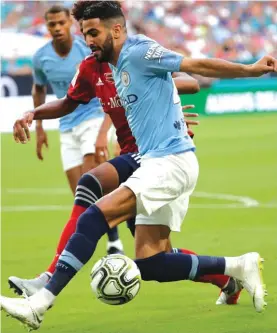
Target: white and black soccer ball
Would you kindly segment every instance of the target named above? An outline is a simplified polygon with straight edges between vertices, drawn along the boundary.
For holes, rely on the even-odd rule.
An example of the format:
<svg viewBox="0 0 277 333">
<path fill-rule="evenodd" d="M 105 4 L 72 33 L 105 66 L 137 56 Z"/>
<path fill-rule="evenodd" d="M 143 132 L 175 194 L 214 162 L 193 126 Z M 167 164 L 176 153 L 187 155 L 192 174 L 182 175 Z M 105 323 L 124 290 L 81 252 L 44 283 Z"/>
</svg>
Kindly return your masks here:
<svg viewBox="0 0 277 333">
<path fill-rule="evenodd" d="M 97 298 L 106 304 L 115 305 L 125 304 L 133 299 L 138 294 L 141 283 L 141 275 L 136 263 L 125 255 L 117 254 L 113 254 L 101 258 L 93 267 L 91 273 L 91 287 Z"/>
</svg>

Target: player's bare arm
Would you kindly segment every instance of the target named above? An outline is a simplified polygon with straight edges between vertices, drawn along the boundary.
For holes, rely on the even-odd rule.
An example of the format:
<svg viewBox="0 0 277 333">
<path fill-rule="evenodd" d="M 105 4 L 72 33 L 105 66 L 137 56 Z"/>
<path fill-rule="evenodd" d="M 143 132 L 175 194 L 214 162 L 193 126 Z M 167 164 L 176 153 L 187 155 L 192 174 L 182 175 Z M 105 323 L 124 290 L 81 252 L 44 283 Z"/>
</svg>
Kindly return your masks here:
<svg viewBox="0 0 277 333">
<path fill-rule="evenodd" d="M 214 58 L 210 59 L 196 59 L 184 58 L 181 63 L 180 71 L 184 72 L 188 72 L 208 77 L 225 78 L 253 77 L 258 77 L 265 74 L 272 72 L 277 72 L 277 60 L 270 56 L 264 56 L 263 58 L 251 65 L 246 65 L 238 63 L 234 63 L 219 59 Z"/>
<path fill-rule="evenodd" d="M 43 160 L 42 152 L 42 148 L 44 144 L 48 149 L 48 138 L 46 133 L 43 128 L 42 121 L 43 120 L 37 120 L 36 123 L 36 151 L 37 157 L 41 160 Z M 32 93 L 33 103 L 35 108 L 45 103 L 46 95 L 47 91 L 47 87 L 44 85 L 33 84 L 32 89 Z"/>
<path fill-rule="evenodd" d="M 14 123 L 13 130 L 13 135 L 16 142 L 25 143 L 30 139 L 30 133 L 29 128 L 32 124 L 33 120 L 54 119 L 60 118 L 74 111 L 78 107 L 79 103 L 67 97 L 56 100 L 42 105 L 29 112 L 26 112 L 23 117 L 19 119 Z"/>
<path fill-rule="evenodd" d="M 198 81 L 193 78 L 189 75 L 185 73 L 173 73 L 172 75 L 174 82 L 179 94 L 192 94 L 196 93 L 200 91 L 200 87 Z"/>
<path fill-rule="evenodd" d="M 95 145 L 96 150 L 95 154 L 96 162 L 101 163 L 107 160 L 108 160 L 109 156 L 108 149 L 108 137 L 107 139 L 109 129 L 111 128 L 112 122 L 111 117 L 107 114 L 105 114 L 105 116 L 99 131 L 98 134 Z"/>
</svg>

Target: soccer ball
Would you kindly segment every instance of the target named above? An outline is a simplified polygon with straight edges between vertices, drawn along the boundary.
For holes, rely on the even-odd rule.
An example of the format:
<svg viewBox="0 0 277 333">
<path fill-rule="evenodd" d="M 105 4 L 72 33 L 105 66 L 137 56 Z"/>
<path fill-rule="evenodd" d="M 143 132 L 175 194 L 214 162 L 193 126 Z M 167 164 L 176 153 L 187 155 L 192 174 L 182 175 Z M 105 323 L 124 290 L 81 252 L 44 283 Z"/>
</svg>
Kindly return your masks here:
<svg viewBox="0 0 277 333">
<path fill-rule="evenodd" d="M 113 254 L 101 258 L 93 267 L 91 273 L 91 287 L 97 298 L 106 304 L 115 305 L 125 304 L 133 299 L 139 292 L 141 281 L 141 274 L 135 262 L 126 256 L 119 254 Z"/>
</svg>

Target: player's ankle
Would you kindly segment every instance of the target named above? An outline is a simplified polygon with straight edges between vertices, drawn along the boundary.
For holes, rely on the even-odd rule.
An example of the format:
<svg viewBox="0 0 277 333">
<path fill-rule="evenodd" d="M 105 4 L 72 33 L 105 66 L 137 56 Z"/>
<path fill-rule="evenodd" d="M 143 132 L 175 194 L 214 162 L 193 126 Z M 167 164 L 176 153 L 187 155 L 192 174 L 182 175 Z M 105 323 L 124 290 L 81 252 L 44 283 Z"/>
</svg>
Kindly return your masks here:
<svg viewBox="0 0 277 333">
<path fill-rule="evenodd" d="M 114 241 L 108 241 L 107 244 L 107 250 L 112 247 L 116 248 L 121 251 L 123 251 L 123 244 L 121 240 L 119 239 L 118 239 Z"/>
<path fill-rule="evenodd" d="M 42 289 L 30 297 L 29 296 L 30 304 L 34 309 L 40 313 L 43 313 L 49 309 L 53 304 L 55 300 L 56 296 L 47 289 L 46 288 L 42 288 Z"/>
</svg>

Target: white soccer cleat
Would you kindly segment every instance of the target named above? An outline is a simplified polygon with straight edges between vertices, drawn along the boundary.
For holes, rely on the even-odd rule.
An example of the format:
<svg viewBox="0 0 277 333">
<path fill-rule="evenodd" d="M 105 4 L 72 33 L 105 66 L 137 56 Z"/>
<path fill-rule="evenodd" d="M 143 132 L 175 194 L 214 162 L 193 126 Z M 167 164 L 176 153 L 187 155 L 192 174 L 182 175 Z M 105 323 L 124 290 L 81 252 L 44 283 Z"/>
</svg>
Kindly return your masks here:
<svg viewBox="0 0 277 333">
<path fill-rule="evenodd" d="M 252 253 L 248 253 L 238 258 L 238 264 L 239 262 L 237 273 L 235 277 L 240 281 L 242 285 L 248 292 L 253 300 L 253 304 L 257 312 L 261 312 L 264 311 L 267 304 L 264 299 L 267 294 L 263 280 L 262 272 L 264 259 L 260 257 L 259 253 L 253 252 Z"/>
<path fill-rule="evenodd" d="M 10 286 L 10 288 L 14 289 L 14 292 L 19 295 L 22 295 L 24 291 L 25 292 L 27 296 L 31 296 L 44 287 L 48 282 L 51 277 L 46 273 L 42 273 L 41 275 L 36 278 L 32 279 L 24 279 L 17 277 L 13 276 L 9 277 L 8 282 Z"/>
<path fill-rule="evenodd" d="M 23 323 L 26 326 L 31 330 L 38 330 L 43 319 L 43 314 L 38 313 L 35 309 L 31 306 L 29 298 L 21 299 L 23 298 L 9 298 L 1 296 L 0 295 L 0 300 L 1 310 L 3 310 L 9 315 Z"/>
</svg>

